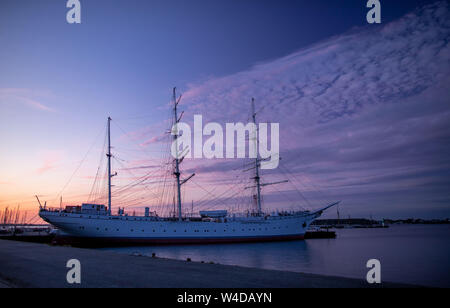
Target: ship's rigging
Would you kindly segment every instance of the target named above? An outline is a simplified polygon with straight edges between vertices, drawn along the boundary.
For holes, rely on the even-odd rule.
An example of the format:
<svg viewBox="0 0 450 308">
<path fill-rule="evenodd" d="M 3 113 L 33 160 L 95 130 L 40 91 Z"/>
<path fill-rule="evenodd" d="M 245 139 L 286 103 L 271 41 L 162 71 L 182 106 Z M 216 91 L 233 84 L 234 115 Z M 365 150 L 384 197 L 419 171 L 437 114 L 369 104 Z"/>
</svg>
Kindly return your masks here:
<svg viewBox="0 0 450 308">
<path fill-rule="evenodd" d="M 159 151 L 160 157 L 156 157 L 126 131 L 122 127 L 123 123 L 118 120 L 108 118 L 104 145 L 99 164 L 89 195 L 83 201 L 108 204 L 108 211 L 127 208 L 137 211 L 148 205 L 154 212 L 161 216 L 170 216 L 179 220 L 195 212 L 206 209 L 211 210 L 226 207 L 232 212 L 245 212 L 255 216 L 262 215 L 264 199 L 261 190 L 269 185 L 272 192 L 285 199 L 283 203 L 289 203 L 291 210 L 303 210 L 313 206 L 301 190 L 314 191 L 320 193 L 309 180 L 307 184 L 298 179 L 303 176 L 295 172 L 281 160 L 277 174 L 272 173 L 271 177 L 279 177 L 273 182 L 262 182 L 260 166 L 265 161 L 258 156 L 252 162 L 247 159 L 240 164 L 235 164 L 232 168 L 226 169 L 220 182 L 215 177 L 211 184 L 201 178 L 197 180 L 193 178 L 195 173 L 189 172 L 187 177 L 182 177 L 181 165 L 185 160 L 186 149 L 180 149 L 178 157 L 174 158 L 170 155 L 170 140 L 177 142 L 178 134 L 177 130 L 171 135 L 169 130 L 161 139 L 166 139 L 165 143 L 158 143 L 166 148 Z M 128 143 L 138 145 L 133 153 L 129 148 L 111 145 L 111 125 L 121 132 L 121 137 L 129 138 Z M 180 122 L 184 113 L 179 114 L 179 105 L 182 97 L 176 97 L 176 91 L 174 87 L 170 114 L 171 127 Z M 134 158 L 138 152 L 143 154 L 145 165 L 137 165 L 122 157 L 130 155 Z M 255 102 L 252 98 L 250 119 L 257 125 L 257 113 L 255 109 Z M 189 180 L 190 190 L 197 190 L 196 194 L 185 195 L 183 187 Z M 323 196 L 315 200 L 321 203 L 330 203 Z M 282 189 L 278 189 L 276 184 L 286 183 Z M 74 200 L 74 196 L 65 196 L 65 200 Z M 107 168 L 103 170 L 104 161 L 107 157 Z M 118 174 L 113 186 L 112 180 Z M 288 208 L 280 206 L 280 210 Z M 249 172 L 254 174 L 249 176 Z"/>
</svg>

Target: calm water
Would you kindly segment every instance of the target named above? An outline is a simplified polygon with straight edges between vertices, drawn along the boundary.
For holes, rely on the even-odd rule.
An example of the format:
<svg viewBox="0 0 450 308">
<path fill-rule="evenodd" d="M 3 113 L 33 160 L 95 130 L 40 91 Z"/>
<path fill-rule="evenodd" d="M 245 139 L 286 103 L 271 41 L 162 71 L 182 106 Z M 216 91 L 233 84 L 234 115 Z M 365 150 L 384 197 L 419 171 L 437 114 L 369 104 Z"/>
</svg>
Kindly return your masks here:
<svg viewBox="0 0 450 308">
<path fill-rule="evenodd" d="M 201 245 L 110 248 L 105 249 L 129 254 L 137 252 L 147 255 L 154 253 L 159 257 L 163 257 L 184 260 L 189 257 L 194 261 L 212 261 L 217 263 L 271 269 L 360 278 L 365 278 L 368 269 L 365 267 L 367 260 L 374 258 L 380 260 L 382 281 L 402 282 L 429 286 L 450 287 L 450 225 L 406 225 L 404 226 L 392 226 L 387 229 L 347 229 L 337 230 L 337 239 L 317 239 L 301 241 L 265 243 Z"/>
</svg>

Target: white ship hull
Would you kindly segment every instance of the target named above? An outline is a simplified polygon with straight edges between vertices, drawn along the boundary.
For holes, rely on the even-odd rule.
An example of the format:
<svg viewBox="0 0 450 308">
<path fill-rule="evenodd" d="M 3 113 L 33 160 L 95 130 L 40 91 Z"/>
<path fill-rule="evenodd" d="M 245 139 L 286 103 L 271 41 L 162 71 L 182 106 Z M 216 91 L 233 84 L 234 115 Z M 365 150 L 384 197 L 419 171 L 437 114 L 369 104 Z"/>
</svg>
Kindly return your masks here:
<svg viewBox="0 0 450 308">
<path fill-rule="evenodd" d="M 89 241 L 128 244 L 161 244 L 239 242 L 285 240 L 302 239 L 310 223 L 321 214 L 302 214 L 283 216 L 228 218 L 222 222 L 212 221 L 193 221 L 163 220 L 152 217 L 134 216 L 117 216 L 101 215 L 97 216 L 41 210 L 40 215 L 43 219 L 63 231 L 65 236 Z"/>
</svg>

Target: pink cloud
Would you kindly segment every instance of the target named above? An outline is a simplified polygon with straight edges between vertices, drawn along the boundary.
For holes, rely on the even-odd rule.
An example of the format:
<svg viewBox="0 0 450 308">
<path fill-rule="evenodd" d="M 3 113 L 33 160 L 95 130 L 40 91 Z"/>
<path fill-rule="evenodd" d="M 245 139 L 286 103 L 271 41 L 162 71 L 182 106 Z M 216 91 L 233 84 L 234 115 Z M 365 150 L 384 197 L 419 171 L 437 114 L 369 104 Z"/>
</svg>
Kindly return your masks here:
<svg viewBox="0 0 450 308">
<path fill-rule="evenodd" d="M 63 155 L 62 151 L 45 151 L 40 154 L 41 158 L 41 166 L 35 170 L 38 175 L 42 175 L 47 172 L 56 168 L 59 161 L 60 162 L 61 160 Z"/>
<path fill-rule="evenodd" d="M 2 88 L 0 91 L 0 103 L 17 103 L 29 106 L 36 109 L 43 111 L 51 112 L 55 112 L 55 110 L 49 107 L 43 103 L 38 100 L 37 97 L 42 97 L 43 95 L 48 96 L 48 93 L 39 92 L 28 89 L 14 88 Z"/>
<path fill-rule="evenodd" d="M 167 134 L 161 134 L 163 135 L 155 136 L 153 137 L 147 140 L 146 140 L 139 145 L 143 146 L 147 146 L 151 144 L 157 143 L 165 141 L 166 138 L 167 140 Z"/>
</svg>

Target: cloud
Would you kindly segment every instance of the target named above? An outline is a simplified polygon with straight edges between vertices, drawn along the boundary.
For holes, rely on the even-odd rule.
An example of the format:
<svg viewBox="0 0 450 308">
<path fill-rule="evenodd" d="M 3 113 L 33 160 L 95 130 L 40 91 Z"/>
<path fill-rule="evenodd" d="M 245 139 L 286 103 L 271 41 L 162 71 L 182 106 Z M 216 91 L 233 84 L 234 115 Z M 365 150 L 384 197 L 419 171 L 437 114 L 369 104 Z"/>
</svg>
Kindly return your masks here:
<svg viewBox="0 0 450 308">
<path fill-rule="evenodd" d="M 140 142 L 140 146 L 144 146 L 143 147 L 153 144 L 162 142 L 167 140 L 168 134 L 161 134 L 161 135 L 153 137 L 144 141 L 141 144 Z"/>
<path fill-rule="evenodd" d="M 280 59 L 255 66 L 251 70 L 220 78 L 213 79 L 205 83 L 191 88 L 184 96 L 184 103 L 192 113 L 201 112 L 217 118 L 231 119 L 237 115 L 248 114 L 250 97 L 255 97 L 259 106 L 265 106 L 265 114 L 276 113 L 308 120 L 305 124 L 324 123 L 342 117 L 351 116 L 372 105 L 394 103 L 400 99 L 419 94 L 446 76 L 449 70 L 450 50 L 447 40 L 449 35 L 448 6 L 444 1 L 435 5 L 426 7 L 399 20 L 374 30 L 371 27 L 333 38 Z"/>
<path fill-rule="evenodd" d="M 134 170 L 149 169 L 153 169 L 160 168 L 160 166 L 158 165 L 143 165 L 145 166 L 141 166 L 126 168 L 122 168 L 118 170 Z"/>
<path fill-rule="evenodd" d="M 29 89 L 13 88 L 0 88 L 0 103 L 16 103 L 26 105 L 38 110 L 50 112 L 55 112 L 55 110 L 40 102 L 36 97 L 41 97 L 43 93 L 39 92 L 33 91 Z"/>
<path fill-rule="evenodd" d="M 212 78 L 200 84 L 190 86 L 184 95 L 180 108 L 186 109 L 185 121 L 195 114 L 203 114 L 204 121 L 233 122 L 248 121 L 251 97 L 255 97 L 257 103 L 258 119 L 265 122 L 279 122 L 282 163 L 295 176 L 301 176 L 315 185 L 320 185 L 332 198 L 341 199 L 355 212 L 385 212 L 393 208 L 406 213 L 411 209 L 422 209 L 421 213 L 441 211 L 443 206 L 444 195 L 449 193 L 443 188 L 450 185 L 450 87 L 450 22 L 449 3 L 444 1 L 425 6 L 391 23 L 357 29 L 345 34 L 331 38 L 282 58 L 256 65 L 249 70 L 218 78 Z M 223 160 L 207 162 L 195 161 L 189 165 L 190 171 L 198 168 L 214 179 L 216 172 L 229 170 L 232 164 Z M 283 172 L 278 169 L 268 174 L 279 175 Z M 446 203 L 446 213 L 450 215 L 450 205 Z"/>
<path fill-rule="evenodd" d="M 44 151 L 39 154 L 41 162 L 41 166 L 36 169 L 36 173 L 39 175 L 42 175 L 56 168 L 58 163 L 60 162 L 63 156 L 63 152 L 61 151 L 47 150 L 48 151 Z"/>
</svg>

